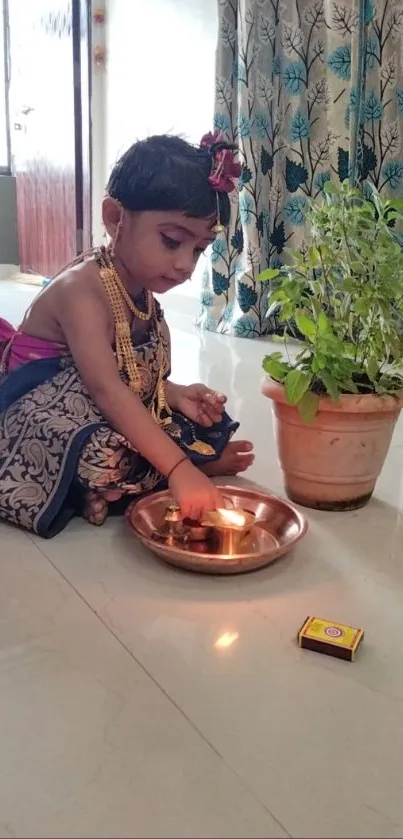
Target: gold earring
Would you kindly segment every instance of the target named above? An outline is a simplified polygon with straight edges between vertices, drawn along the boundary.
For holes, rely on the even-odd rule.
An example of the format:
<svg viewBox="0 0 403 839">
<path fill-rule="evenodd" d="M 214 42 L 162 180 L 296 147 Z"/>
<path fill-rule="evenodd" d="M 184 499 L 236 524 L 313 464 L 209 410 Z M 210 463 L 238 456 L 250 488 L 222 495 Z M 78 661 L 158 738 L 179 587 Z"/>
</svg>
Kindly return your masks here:
<svg viewBox="0 0 403 839">
<path fill-rule="evenodd" d="M 115 256 L 115 247 L 118 240 L 123 221 L 123 208 L 121 208 L 121 212 L 120 216 L 113 239 L 109 242 L 108 247 L 108 253 L 113 260 Z"/>
<path fill-rule="evenodd" d="M 212 232 L 216 235 L 218 235 L 224 232 L 225 230 L 224 226 L 221 223 L 219 219 L 217 221 L 212 228 Z"/>
<path fill-rule="evenodd" d="M 216 192 L 217 210 L 217 218 L 216 222 L 212 228 L 212 232 L 216 235 L 223 233 L 225 229 L 221 222 L 220 215 L 219 195 Z"/>
</svg>

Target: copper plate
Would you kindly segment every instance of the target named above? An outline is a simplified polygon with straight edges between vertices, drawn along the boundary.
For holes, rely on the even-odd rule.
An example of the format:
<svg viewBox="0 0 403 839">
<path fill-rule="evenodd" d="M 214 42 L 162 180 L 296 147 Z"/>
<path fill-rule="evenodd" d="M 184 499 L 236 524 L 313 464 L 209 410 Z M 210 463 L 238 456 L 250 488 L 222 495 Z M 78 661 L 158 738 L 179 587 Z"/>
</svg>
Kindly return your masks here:
<svg viewBox="0 0 403 839">
<path fill-rule="evenodd" d="M 205 543 L 188 545 L 167 544 L 159 538 L 159 533 L 167 505 L 173 501 L 168 491 L 164 491 L 147 496 L 129 506 L 126 513 L 129 524 L 137 538 L 152 552 L 172 565 L 198 572 L 210 574 L 231 574 L 242 573 L 266 566 L 290 550 L 293 545 L 303 537 L 307 529 L 307 522 L 303 515 L 289 502 L 266 493 L 249 488 L 226 486 L 220 486 L 221 490 L 232 499 L 234 507 L 249 511 L 255 515 L 256 523 L 242 542 L 238 552 L 234 555 L 228 556 L 211 552 L 213 548 Z"/>
</svg>

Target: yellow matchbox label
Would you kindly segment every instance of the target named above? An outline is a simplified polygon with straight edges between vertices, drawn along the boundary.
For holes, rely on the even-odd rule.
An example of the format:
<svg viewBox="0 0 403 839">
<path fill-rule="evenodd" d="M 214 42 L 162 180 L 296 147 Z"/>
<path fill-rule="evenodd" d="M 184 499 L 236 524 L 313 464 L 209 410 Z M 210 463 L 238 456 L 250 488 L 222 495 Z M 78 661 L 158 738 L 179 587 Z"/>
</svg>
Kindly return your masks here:
<svg viewBox="0 0 403 839">
<path fill-rule="evenodd" d="M 344 647 L 353 650 L 355 650 L 363 635 L 363 630 L 346 625 L 336 623 L 313 617 L 307 619 L 299 634 L 299 641 L 300 645 L 302 637 L 310 638 L 330 644 Z"/>
</svg>

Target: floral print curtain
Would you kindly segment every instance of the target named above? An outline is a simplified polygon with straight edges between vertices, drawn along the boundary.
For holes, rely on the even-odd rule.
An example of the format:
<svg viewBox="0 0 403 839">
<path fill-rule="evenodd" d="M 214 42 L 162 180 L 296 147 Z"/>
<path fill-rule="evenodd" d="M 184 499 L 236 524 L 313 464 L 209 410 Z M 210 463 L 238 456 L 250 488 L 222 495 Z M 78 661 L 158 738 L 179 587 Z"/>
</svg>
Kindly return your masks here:
<svg viewBox="0 0 403 839">
<path fill-rule="evenodd" d="M 403 9 L 399 0 L 219 0 L 219 34 L 217 62 L 215 128 L 239 146 L 242 169 L 239 194 L 234 193 L 231 229 L 215 241 L 207 260 L 202 282 L 200 326 L 208 330 L 252 338 L 282 330 L 274 313 L 267 317 L 271 288 L 255 280 L 260 271 L 269 266 L 278 267 L 286 258 L 286 248 L 304 247 L 304 214 L 308 197 L 318 197 L 327 180 L 355 177 L 396 193 L 403 189 Z"/>
</svg>

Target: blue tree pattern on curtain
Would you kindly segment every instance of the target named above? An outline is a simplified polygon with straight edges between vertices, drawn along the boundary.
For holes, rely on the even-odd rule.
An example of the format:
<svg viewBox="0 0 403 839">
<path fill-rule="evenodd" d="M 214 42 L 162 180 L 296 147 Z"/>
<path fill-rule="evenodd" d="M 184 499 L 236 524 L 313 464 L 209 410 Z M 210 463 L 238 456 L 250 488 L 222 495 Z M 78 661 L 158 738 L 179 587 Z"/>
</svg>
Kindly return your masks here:
<svg viewBox="0 0 403 839">
<path fill-rule="evenodd" d="M 396 0 L 365 0 L 338 0 L 324 4 L 323 0 L 219 0 L 219 37 L 217 61 L 215 128 L 239 146 L 242 169 L 239 194 L 233 194 L 232 222 L 229 231 L 217 239 L 208 256 L 202 281 L 202 309 L 197 323 L 208 330 L 252 338 L 282 330 L 275 316 L 267 317 L 270 289 L 256 281 L 257 274 L 267 266 L 280 266 L 286 257 L 285 248 L 303 247 L 305 210 L 308 196 L 316 197 L 331 178 L 346 179 L 350 174 L 353 133 L 359 137 L 356 167 L 361 181 L 371 180 L 380 190 L 398 191 L 403 185 L 403 149 L 402 145 L 403 91 L 402 42 L 403 10 Z"/>
</svg>

